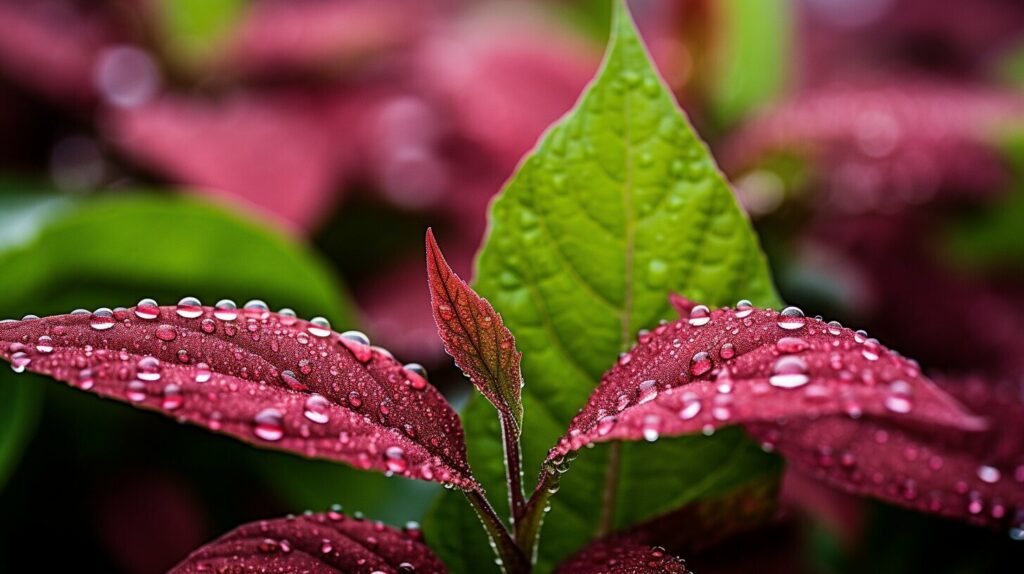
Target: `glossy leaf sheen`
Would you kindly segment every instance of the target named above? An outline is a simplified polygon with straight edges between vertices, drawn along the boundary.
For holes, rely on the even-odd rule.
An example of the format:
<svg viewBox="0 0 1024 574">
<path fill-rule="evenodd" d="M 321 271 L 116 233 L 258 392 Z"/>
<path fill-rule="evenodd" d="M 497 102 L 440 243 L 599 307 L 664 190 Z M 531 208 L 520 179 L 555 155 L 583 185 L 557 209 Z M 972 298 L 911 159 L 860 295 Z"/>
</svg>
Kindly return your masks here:
<svg viewBox="0 0 1024 574">
<path fill-rule="evenodd" d="M 523 409 L 521 400 L 522 376 L 520 370 L 521 353 L 515 348 L 515 339 L 491 304 L 474 292 L 470 286 L 457 276 L 445 260 L 432 234 L 429 230 L 427 236 L 427 268 L 434 318 L 446 350 L 479 391 L 505 416 L 511 417 L 518 427 L 522 423 Z"/>
<path fill-rule="evenodd" d="M 927 379 L 914 362 L 884 348 L 874 340 L 818 319 L 750 307 L 723 308 L 710 312 L 703 306 L 694 306 L 689 317 L 660 326 L 651 333 L 641 335 L 639 343 L 610 370 L 566 434 L 549 456 L 550 460 L 593 443 L 619 439 L 636 440 L 695 433 L 734 424 L 779 421 L 788 418 L 812 419 L 825 415 L 865 416 L 966 430 L 978 430 L 985 425 Z"/>
<path fill-rule="evenodd" d="M 464 438 L 458 417 L 438 391 L 416 374 L 405 370 L 387 353 L 294 318 L 258 310 L 239 310 L 236 319 L 221 320 L 210 307 L 161 307 L 155 319 L 141 318 L 137 308 L 116 311 L 109 328 L 96 330 L 97 319 L 85 313 L 0 324 L 0 353 L 16 367 L 43 374 L 106 397 L 125 401 L 259 445 L 410 477 L 475 488 L 466 460 Z"/>
<path fill-rule="evenodd" d="M 280 574 L 301 572 L 312 574 L 350 574 L 376 572 L 387 574 L 409 573 L 440 574 L 446 572 L 444 565 L 420 539 L 418 531 L 403 532 L 378 522 L 352 518 L 339 513 L 325 513 L 254 522 L 241 526 L 197 550 L 172 570 L 169 574 L 187 574 L 207 572 L 238 574 Z"/>
<path fill-rule="evenodd" d="M 523 353 L 524 403 L 523 455 L 526 469 L 537 468 L 619 352 L 626 349 L 639 329 L 652 327 L 671 313 L 664 294 L 673 290 L 703 301 L 724 305 L 744 297 L 764 306 L 778 303 L 757 239 L 717 167 L 656 72 L 622 3 L 617 2 L 610 47 L 601 70 L 573 110 L 545 134 L 492 206 L 489 232 L 478 260 L 476 290 L 498 309 Z M 562 488 L 545 520 L 539 568 L 549 568 L 591 539 L 601 523 L 600 501 L 608 477 L 618 477 L 614 521 L 618 527 L 658 515 L 711 491 L 752 477 L 771 464 L 742 437 L 731 433 L 709 439 L 680 440 L 676 445 L 624 445 L 619 464 L 609 464 L 607 451 L 580 458 L 562 480 Z M 492 411 L 478 400 L 472 400 L 463 414 L 477 475 L 492 492 L 503 484 L 502 449 Z M 451 563 L 474 553 L 479 541 L 445 528 L 462 501 L 451 495 L 437 509 L 439 530 L 431 539 L 444 545 L 444 558 Z M 657 471 L 647 461 L 657 456 Z M 678 455 L 687 448 L 693 457 Z"/>
</svg>

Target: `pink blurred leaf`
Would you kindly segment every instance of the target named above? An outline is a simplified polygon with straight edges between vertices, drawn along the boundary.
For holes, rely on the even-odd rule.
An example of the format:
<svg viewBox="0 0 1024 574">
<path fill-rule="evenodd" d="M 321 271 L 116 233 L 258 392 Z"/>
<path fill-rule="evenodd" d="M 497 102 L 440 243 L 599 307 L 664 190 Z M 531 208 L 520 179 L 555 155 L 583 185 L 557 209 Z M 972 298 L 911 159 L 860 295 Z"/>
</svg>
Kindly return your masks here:
<svg viewBox="0 0 1024 574">
<path fill-rule="evenodd" d="M 440 574 L 447 572 L 443 564 L 422 541 L 419 530 L 401 531 L 378 522 L 348 517 L 338 512 L 260 521 L 243 525 L 195 551 L 169 573 L 184 574 L 207 572 L 218 572 L 226 574 L 282 574 L 300 572 L 315 574 L 340 574 L 376 572 L 387 574 L 411 573 Z"/>
<path fill-rule="evenodd" d="M 689 574 L 684 560 L 668 555 L 663 548 L 622 542 L 617 540 L 599 541 L 585 548 L 562 564 L 555 572 L 561 574 Z"/>
<path fill-rule="evenodd" d="M 146 305 L 126 310 L 74 314 L 0 324 L 0 352 L 15 370 L 40 373 L 108 398 L 127 402 L 258 445 L 418 479 L 449 483 L 468 489 L 477 488 L 466 461 L 466 449 L 460 420 L 439 392 L 417 373 L 404 369 L 386 351 L 370 346 L 362 335 L 354 332 L 337 335 L 321 320 L 306 321 L 254 307 L 241 310 L 204 307 L 185 301 L 174 308 Z"/>
<path fill-rule="evenodd" d="M 106 125 L 110 138 L 131 158 L 183 184 L 204 188 L 202 192 L 241 203 L 292 229 L 305 229 L 314 225 L 329 212 L 336 176 L 349 165 L 338 158 L 356 159 L 348 153 L 354 139 L 338 140 L 324 125 L 326 113 L 318 100 L 303 96 L 264 95 L 259 97 L 234 97 L 218 102 L 167 96 L 136 108 L 113 110 L 107 117 Z"/>
<path fill-rule="evenodd" d="M 434 238 L 432 231 L 427 231 L 427 269 L 433 312 L 438 331 L 447 351 L 474 385 L 505 418 L 514 421 L 517 431 L 522 423 L 523 411 L 521 392 L 523 381 L 520 369 L 521 352 L 516 349 L 514 337 L 490 303 L 479 295 L 455 273 L 445 260 Z"/>
<path fill-rule="evenodd" d="M 1015 94 L 904 78 L 900 83 L 819 89 L 802 95 L 758 117 L 731 136 L 724 152 L 725 164 L 735 171 L 754 167 L 762 160 L 775 154 L 793 154 L 812 163 L 812 176 L 820 179 L 824 191 L 819 203 L 845 212 L 889 211 L 929 201 L 941 191 L 945 196 L 974 198 L 999 191 L 1007 176 L 1002 160 L 991 144 L 994 131 L 1013 124 L 1024 125 L 1024 102 Z"/>
</svg>

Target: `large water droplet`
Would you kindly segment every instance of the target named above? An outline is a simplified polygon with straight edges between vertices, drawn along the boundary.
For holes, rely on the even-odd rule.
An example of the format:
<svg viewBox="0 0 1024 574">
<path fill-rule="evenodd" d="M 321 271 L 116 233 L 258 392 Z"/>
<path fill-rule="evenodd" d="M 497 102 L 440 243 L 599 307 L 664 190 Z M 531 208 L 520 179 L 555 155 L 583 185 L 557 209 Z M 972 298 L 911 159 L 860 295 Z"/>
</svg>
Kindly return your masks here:
<svg viewBox="0 0 1024 574">
<path fill-rule="evenodd" d="M 191 297 L 185 297 L 178 302 L 175 310 L 177 315 L 184 318 L 191 319 L 200 317 L 203 313 L 201 303 L 197 298 Z"/>
<path fill-rule="evenodd" d="M 278 410 L 274 408 L 266 408 L 258 413 L 254 418 L 254 433 L 258 438 L 268 441 L 276 441 L 281 439 L 284 435 L 283 422 L 283 414 Z"/>
<path fill-rule="evenodd" d="M 144 320 L 154 320 L 159 316 L 160 310 L 158 305 L 155 300 L 148 298 L 139 301 L 134 312 L 137 317 Z"/>
<path fill-rule="evenodd" d="M 776 342 L 776 349 L 782 353 L 791 354 L 796 354 L 806 350 L 809 346 L 806 340 L 798 337 L 783 337 Z"/>
<path fill-rule="evenodd" d="M 691 359 L 689 368 L 692 376 L 697 377 L 701 376 L 709 372 L 713 368 L 713 363 L 710 356 L 707 352 L 702 351 L 695 354 Z"/>
<path fill-rule="evenodd" d="M 161 340 L 167 342 L 172 341 L 177 338 L 177 333 L 175 328 L 171 325 L 164 324 L 157 327 L 155 333 L 156 337 Z"/>
<path fill-rule="evenodd" d="M 699 396 L 691 391 L 687 391 L 682 396 L 682 407 L 678 414 L 679 418 L 683 420 L 689 420 L 694 418 L 701 412 L 702 404 Z"/>
<path fill-rule="evenodd" d="M 772 386 L 789 389 L 801 387 L 809 382 L 809 377 L 807 374 L 807 366 L 803 359 L 797 356 L 787 355 L 779 358 L 773 365 L 773 374 L 769 377 L 769 382 Z"/>
<path fill-rule="evenodd" d="M 32 359 L 23 350 L 12 354 L 10 359 L 11 365 L 11 369 L 16 373 L 23 373 L 31 363 Z"/>
<path fill-rule="evenodd" d="M 269 316 L 269 306 L 263 301 L 258 299 L 254 299 L 249 301 L 245 304 L 243 309 L 246 316 L 260 319 L 264 319 Z"/>
<path fill-rule="evenodd" d="M 797 330 L 803 328 L 806 323 L 806 319 L 802 310 L 796 307 L 791 306 L 785 308 L 779 315 L 777 323 L 780 328 L 787 330 Z"/>
<path fill-rule="evenodd" d="M 611 432 L 617 422 L 617 418 L 612 415 L 607 415 L 598 420 L 596 429 L 599 436 L 605 436 Z"/>
<path fill-rule="evenodd" d="M 743 300 L 737 301 L 735 308 L 735 316 L 740 319 L 745 318 L 751 315 L 754 311 L 754 307 L 752 303 L 748 300 Z"/>
<path fill-rule="evenodd" d="M 307 330 L 311 335 L 321 338 L 328 337 L 331 333 L 331 327 L 329 322 L 326 318 L 320 317 L 316 317 L 311 320 Z"/>
<path fill-rule="evenodd" d="M 418 363 L 409 363 L 402 366 L 405 370 L 418 376 L 423 379 L 428 379 L 428 373 L 425 367 Z"/>
<path fill-rule="evenodd" d="M 115 320 L 113 316 L 113 312 L 108 308 L 100 308 L 93 312 L 90 319 L 90 327 L 95 330 L 100 331 L 109 329 L 115 326 Z"/>
<path fill-rule="evenodd" d="M 329 411 L 330 403 L 326 398 L 318 394 L 313 394 L 306 400 L 304 414 L 307 419 L 318 424 L 326 424 L 329 420 Z"/>
<path fill-rule="evenodd" d="M 309 388 L 298 379 L 293 371 L 289 370 L 283 370 L 280 375 L 281 380 L 292 390 L 297 391 L 304 391 Z"/>
<path fill-rule="evenodd" d="M 54 350 L 53 341 L 51 337 L 46 335 L 43 335 L 38 338 L 36 345 L 37 352 L 44 354 L 49 354 Z"/>
<path fill-rule="evenodd" d="M 161 363 L 156 357 L 148 356 L 140 359 L 137 364 L 137 372 L 136 376 L 140 380 L 148 382 L 157 381 L 161 378 Z"/>
<path fill-rule="evenodd" d="M 135 403 L 143 401 L 147 397 L 145 383 L 137 380 L 132 380 L 127 386 L 126 396 L 129 401 Z"/>
<path fill-rule="evenodd" d="M 214 316 L 218 319 L 224 321 L 232 321 L 236 319 L 238 315 L 237 306 L 235 302 L 229 299 L 224 299 L 217 302 L 214 311 Z"/>
<path fill-rule="evenodd" d="M 688 322 L 691 326 L 698 327 L 708 324 L 711 320 L 711 313 L 708 307 L 704 305 L 695 305 L 690 312 Z"/>
<path fill-rule="evenodd" d="M 644 417 L 642 428 L 642 435 L 647 442 L 654 442 L 658 440 L 661 423 L 661 418 L 655 414 L 649 414 Z"/>
<path fill-rule="evenodd" d="M 195 378 L 196 383 L 205 383 L 209 381 L 212 376 L 212 372 L 209 366 L 205 363 L 201 362 L 196 365 Z"/>
<path fill-rule="evenodd" d="M 163 396 L 161 405 L 164 410 L 175 410 L 181 407 L 183 403 L 183 398 L 181 394 L 181 390 L 179 386 L 175 384 L 167 384 L 163 390 Z"/>
</svg>

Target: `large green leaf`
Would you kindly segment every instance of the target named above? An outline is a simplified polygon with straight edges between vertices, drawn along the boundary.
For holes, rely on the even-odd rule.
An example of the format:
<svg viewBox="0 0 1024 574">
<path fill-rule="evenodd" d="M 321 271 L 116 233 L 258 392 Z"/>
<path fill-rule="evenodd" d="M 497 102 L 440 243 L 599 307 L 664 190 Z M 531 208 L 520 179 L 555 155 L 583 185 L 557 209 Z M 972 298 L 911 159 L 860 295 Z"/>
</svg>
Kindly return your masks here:
<svg viewBox="0 0 1024 574">
<path fill-rule="evenodd" d="M 665 295 L 671 290 L 712 305 L 731 304 L 743 297 L 765 307 L 779 304 L 756 237 L 725 180 L 655 70 L 626 11 L 618 1 L 610 47 L 599 75 L 573 110 L 544 136 L 492 207 L 489 233 L 478 261 L 477 289 L 499 310 L 523 351 L 524 453 L 526 470 L 535 469 L 618 355 L 632 344 L 637 331 L 672 315 Z M 656 443 L 623 445 L 615 464 L 612 448 L 599 447 L 582 454 L 562 480 L 543 531 L 539 566 L 543 572 L 596 534 L 607 480 L 616 485 L 614 526 L 623 526 L 669 511 L 685 503 L 778 470 L 778 465 L 736 430 L 709 437 L 689 437 Z M 439 501 L 426 525 L 430 542 L 456 571 L 481 572 L 490 552 L 470 513 L 456 496 L 446 495 Z M 495 499 L 503 492 L 500 434 L 492 411 L 477 397 L 467 407 L 464 417 L 473 468 Z"/>
</svg>

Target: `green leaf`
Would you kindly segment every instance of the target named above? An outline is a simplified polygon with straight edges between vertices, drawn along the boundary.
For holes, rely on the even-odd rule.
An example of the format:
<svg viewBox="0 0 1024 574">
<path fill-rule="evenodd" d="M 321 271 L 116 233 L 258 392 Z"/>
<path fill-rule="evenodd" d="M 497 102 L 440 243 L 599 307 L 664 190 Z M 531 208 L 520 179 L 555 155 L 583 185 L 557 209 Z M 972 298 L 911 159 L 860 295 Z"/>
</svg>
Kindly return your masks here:
<svg viewBox="0 0 1024 574">
<path fill-rule="evenodd" d="M 618 2 L 610 49 L 598 76 L 571 113 L 550 129 L 492 206 L 489 234 L 478 260 L 477 290 L 501 313 L 523 353 L 525 419 L 523 434 L 525 468 L 535 470 L 620 352 L 632 345 L 636 332 L 672 315 L 666 296 L 671 290 L 714 306 L 745 298 L 765 307 L 779 303 L 755 235 L 717 167 L 654 69 L 622 4 Z M 545 571 L 597 534 L 607 477 L 616 482 L 614 525 L 624 526 L 671 510 L 685 503 L 778 470 L 779 466 L 735 429 L 708 437 L 687 437 L 650 444 L 622 444 L 618 465 L 609 465 L 614 448 L 599 447 L 583 453 L 563 479 L 545 523 L 540 550 L 540 569 Z M 443 495 L 425 524 L 430 542 L 453 567 L 491 562 L 483 535 L 462 527 L 472 523 L 471 513 L 455 496 Z M 472 466 L 494 500 L 503 490 L 500 432 L 492 411 L 474 397 L 464 414 Z"/>
</svg>

